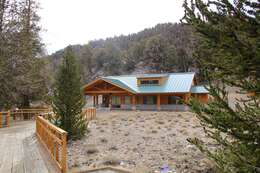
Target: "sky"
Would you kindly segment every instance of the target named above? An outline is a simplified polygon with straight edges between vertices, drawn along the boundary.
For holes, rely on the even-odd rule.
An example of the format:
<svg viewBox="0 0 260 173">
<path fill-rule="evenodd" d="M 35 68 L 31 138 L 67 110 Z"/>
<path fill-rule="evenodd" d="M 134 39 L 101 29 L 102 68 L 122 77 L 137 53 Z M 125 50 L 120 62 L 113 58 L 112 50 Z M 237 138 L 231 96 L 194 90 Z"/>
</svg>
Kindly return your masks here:
<svg viewBox="0 0 260 173">
<path fill-rule="evenodd" d="M 179 22 L 183 15 L 184 14 L 182 6 L 183 0 L 38 0 L 41 8 L 39 14 L 41 17 L 41 26 L 43 29 L 41 36 L 47 51 L 50 54 L 71 44 L 86 44 L 91 40 L 129 34 L 138 32 L 146 28 L 152 27 L 159 23 L 173 22 Z"/>
</svg>

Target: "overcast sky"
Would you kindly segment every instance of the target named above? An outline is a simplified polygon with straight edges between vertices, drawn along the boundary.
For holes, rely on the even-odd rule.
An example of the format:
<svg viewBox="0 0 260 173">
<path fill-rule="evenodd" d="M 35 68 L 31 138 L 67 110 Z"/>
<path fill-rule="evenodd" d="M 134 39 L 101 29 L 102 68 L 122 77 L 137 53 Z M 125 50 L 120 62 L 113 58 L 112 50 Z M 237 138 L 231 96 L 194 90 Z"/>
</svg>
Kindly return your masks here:
<svg viewBox="0 0 260 173">
<path fill-rule="evenodd" d="M 52 53 L 70 44 L 85 44 L 91 40 L 116 36 L 123 34 L 125 35 L 130 33 L 134 33 L 143 30 L 144 28 L 151 27 L 159 23 L 172 22 L 179 22 L 183 14 L 182 4 L 183 0 L 39 0 L 41 8 L 40 14 L 41 18 L 41 24 L 43 28 L 42 37 L 47 49 L 48 53 Z"/>
</svg>

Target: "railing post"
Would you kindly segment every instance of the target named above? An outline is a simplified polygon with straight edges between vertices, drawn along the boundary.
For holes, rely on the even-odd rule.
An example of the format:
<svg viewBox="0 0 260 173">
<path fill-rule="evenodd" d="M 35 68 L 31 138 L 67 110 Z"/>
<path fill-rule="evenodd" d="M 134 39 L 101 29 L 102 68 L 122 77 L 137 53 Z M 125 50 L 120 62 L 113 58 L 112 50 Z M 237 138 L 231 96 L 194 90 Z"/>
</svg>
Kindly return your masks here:
<svg viewBox="0 0 260 173">
<path fill-rule="evenodd" d="M 40 134 L 38 133 L 39 129 L 38 124 L 38 117 L 36 117 L 36 135 Z"/>
<path fill-rule="evenodd" d="M 66 173 L 67 171 L 67 133 L 64 132 L 62 135 L 62 156 L 61 161 L 62 169 L 62 173 Z"/>
<path fill-rule="evenodd" d="M 55 145 L 55 149 L 56 153 L 55 152 L 56 160 L 57 161 L 59 162 L 59 145 L 56 141 Z"/>
<path fill-rule="evenodd" d="M 10 127 L 10 109 L 7 113 L 6 119 L 7 127 Z"/>
</svg>

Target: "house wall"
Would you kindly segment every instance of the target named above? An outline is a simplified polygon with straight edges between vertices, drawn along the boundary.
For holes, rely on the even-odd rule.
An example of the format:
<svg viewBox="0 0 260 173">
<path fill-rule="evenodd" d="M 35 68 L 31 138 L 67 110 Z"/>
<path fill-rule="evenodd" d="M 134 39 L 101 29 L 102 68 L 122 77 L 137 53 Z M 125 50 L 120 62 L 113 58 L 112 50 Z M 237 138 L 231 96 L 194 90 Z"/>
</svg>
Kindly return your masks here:
<svg viewBox="0 0 260 173">
<path fill-rule="evenodd" d="M 199 102 L 203 103 L 207 103 L 208 101 L 208 94 L 206 93 L 199 93 L 197 94 L 192 94 L 193 97 L 197 99 L 198 99 Z"/>
<path fill-rule="evenodd" d="M 171 96 L 177 96 L 183 99 L 185 98 L 185 94 L 161 94 L 160 97 L 160 103 L 161 105 L 165 105 L 169 104 L 168 101 L 168 97 Z M 136 95 L 136 100 L 135 104 L 144 104 L 144 102 L 143 101 L 145 96 L 156 96 L 157 98 L 158 94 L 146 94 L 144 95 Z M 131 104 L 134 104 L 134 100 L 132 99 L 133 95 L 119 94 L 113 94 L 110 96 L 119 96 L 120 98 L 121 104 L 125 104 L 125 97 L 127 96 L 131 97 Z"/>
</svg>

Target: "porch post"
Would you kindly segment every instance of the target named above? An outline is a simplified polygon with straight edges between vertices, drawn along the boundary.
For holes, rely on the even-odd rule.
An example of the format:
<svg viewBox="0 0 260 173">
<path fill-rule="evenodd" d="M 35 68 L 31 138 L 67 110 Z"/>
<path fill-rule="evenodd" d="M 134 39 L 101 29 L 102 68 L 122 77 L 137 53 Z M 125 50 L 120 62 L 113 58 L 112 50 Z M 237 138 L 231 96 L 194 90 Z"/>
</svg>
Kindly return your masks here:
<svg viewBox="0 0 260 173">
<path fill-rule="evenodd" d="M 132 95 L 132 110 L 136 110 L 136 96 L 134 95 Z"/>
<path fill-rule="evenodd" d="M 190 94 L 191 93 L 186 93 L 188 94 L 184 94 L 184 102 L 187 104 L 189 100 Z"/>
<path fill-rule="evenodd" d="M 93 107 L 95 107 L 96 100 L 95 102 L 96 99 L 96 96 L 94 94 L 93 97 Z"/>
<path fill-rule="evenodd" d="M 161 109 L 161 105 L 160 94 L 158 94 L 157 97 L 157 110 L 160 111 Z"/>
<path fill-rule="evenodd" d="M 112 98 L 110 93 L 108 97 L 110 98 L 108 98 L 109 100 L 109 108 L 111 111 L 112 107 Z"/>
<path fill-rule="evenodd" d="M 99 101 L 98 97 L 99 97 L 97 94 L 96 99 L 96 107 L 98 107 L 98 99 Z"/>
</svg>

